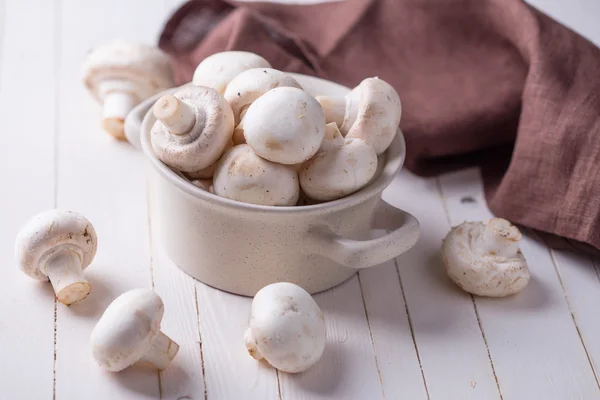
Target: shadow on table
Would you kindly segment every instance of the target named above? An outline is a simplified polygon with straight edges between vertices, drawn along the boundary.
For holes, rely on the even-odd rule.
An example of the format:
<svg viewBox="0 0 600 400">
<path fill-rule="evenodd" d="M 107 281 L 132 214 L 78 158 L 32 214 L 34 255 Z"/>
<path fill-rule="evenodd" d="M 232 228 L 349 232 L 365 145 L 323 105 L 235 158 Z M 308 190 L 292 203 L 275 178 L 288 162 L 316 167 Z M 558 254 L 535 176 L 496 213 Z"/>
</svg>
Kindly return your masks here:
<svg viewBox="0 0 600 400">
<path fill-rule="evenodd" d="M 111 302 L 122 293 L 115 291 L 119 286 L 111 283 L 106 276 L 99 272 L 95 272 L 102 270 L 102 266 L 98 266 L 96 271 L 96 267 L 88 272 L 86 269 L 86 278 L 90 282 L 92 289 L 88 297 L 81 301 L 70 306 L 69 311 L 76 315 L 84 318 L 99 319 L 100 317 Z"/>
</svg>

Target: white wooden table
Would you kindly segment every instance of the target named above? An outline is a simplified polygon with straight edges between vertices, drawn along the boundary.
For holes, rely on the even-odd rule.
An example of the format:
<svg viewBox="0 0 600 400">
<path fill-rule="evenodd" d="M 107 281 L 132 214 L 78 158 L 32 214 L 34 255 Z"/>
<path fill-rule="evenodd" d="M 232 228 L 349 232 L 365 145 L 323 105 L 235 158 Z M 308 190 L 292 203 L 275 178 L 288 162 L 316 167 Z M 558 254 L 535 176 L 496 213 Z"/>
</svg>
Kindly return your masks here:
<svg viewBox="0 0 600 400">
<path fill-rule="evenodd" d="M 422 237 L 415 248 L 395 261 L 365 271 L 338 287 L 315 297 L 327 316 L 328 342 L 322 361 L 306 373 L 290 376 L 256 362 L 246 354 L 242 340 L 251 300 L 220 292 L 193 280 L 176 268 L 153 240 L 151 219 L 147 214 L 145 169 L 142 155 L 128 145 L 114 141 L 99 128 L 100 109 L 85 92 L 78 75 L 85 53 L 95 44 L 117 37 L 155 44 L 160 28 L 179 0 L 92 1 L 70 0 L 0 0 L 0 118 L 4 143 L 0 160 L 0 265 L 0 399 L 8 399 L 274 399 L 548 399 L 600 399 L 598 372 L 600 360 L 600 263 L 585 256 L 550 250 L 529 234 L 522 245 L 534 278 L 523 294 L 500 300 L 474 298 L 456 288 L 444 275 L 438 254 L 441 240 L 451 226 L 464 220 L 488 218 L 478 171 L 470 170 L 425 180 L 403 172 L 383 196 L 387 201 L 416 215 L 422 224 Z M 99 236 L 99 250 L 93 265 L 86 271 L 94 289 L 86 301 L 68 308 L 55 303 L 50 285 L 30 280 L 16 268 L 13 257 L 14 238 L 21 225 L 33 214 L 55 206 L 85 213 L 94 224 Z M 163 297 L 166 309 L 162 330 L 181 344 L 180 352 L 170 367 L 162 373 L 135 368 L 118 373 L 106 373 L 93 362 L 89 346 L 89 333 L 107 305 L 122 292 L 137 287 L 151 287 Z M 537 0 L 533 3 L 595 42 L 600 44 L 600 0 Z"/>
</svg>

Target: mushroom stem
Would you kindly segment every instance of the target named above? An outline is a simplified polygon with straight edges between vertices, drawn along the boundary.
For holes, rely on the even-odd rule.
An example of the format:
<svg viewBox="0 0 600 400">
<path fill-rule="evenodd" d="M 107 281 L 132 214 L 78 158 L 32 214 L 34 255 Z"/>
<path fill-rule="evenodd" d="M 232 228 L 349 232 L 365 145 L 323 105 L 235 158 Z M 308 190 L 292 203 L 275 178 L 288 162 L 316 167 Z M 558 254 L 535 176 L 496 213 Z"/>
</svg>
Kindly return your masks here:
<svg viewBox="0 0 600 400">
<path fill-rule="evenodd" d="M 259 360 L 263 359 L 263 357 L 259 350 L 257 346 L 257 343 L 251 332 L 251 328 L 248 328 L 245 332 L 244 337 L 244 341 L 248 352 L 254 359 Z"/>
<path fill-rule="evenodd" d="M 153 108 L 153 113 L 155 117 L 163 123 L 170 133 L 178 135 L 182 135 L 189 132 L 196 122 L 196 116 L 194 110 L 190 105 L 183 101 L 178 100 L 174 95 L 165 95 L 156 102 Z"/>
<path fill-rule="evenodd" d="M 160 331 L 153 337 L 149 348 L 139 361 L 147 363 L 155 367 L 160 370 L 164 370 L 169 365 L 171 361 L 176 355 L 179 349 L 179 345 L 161 331 Z"/>
<path fill-rule="evenodd" d="M 343 97 L 317 96 L 316 99 L 320 104 L 323 110 L 325 117 L 327 123 L 335 122 L 339 128 L 343 123 L 346 111 L 346 99 Z"/>
<path fill-rule="evenodd" d="M 501 218 L 492 218 L 487 224 L 484 231 L 484 248 L 486 253 L 507 257 L 514 257 L 517 253 L 522 236 L 518 228 L 510 223 L 510 222 Z"/>
<path fill-rule="evenodd" d="M 124 139 L 124 121 L 129 112 L 138 104 L 138 100 L 132 93 L 121 91 L 112 91 L 105 94 L 103 108 L 103 121 L 102 123 L 103 129 L 115 137 L 120 139 Z"/>
<path fill-rule="evenodd" d="M 91 290 L 91 286 L 85 278 L 84 279 L 80 255 L 72 249 L 66 248 L 60 250 L 51 257 L 47 262 L 45 267 L 47 276 L 50 280 L 55 292 L 57 300 L 66 305 L 70 305 L 87 297 Z"/>
</svg>

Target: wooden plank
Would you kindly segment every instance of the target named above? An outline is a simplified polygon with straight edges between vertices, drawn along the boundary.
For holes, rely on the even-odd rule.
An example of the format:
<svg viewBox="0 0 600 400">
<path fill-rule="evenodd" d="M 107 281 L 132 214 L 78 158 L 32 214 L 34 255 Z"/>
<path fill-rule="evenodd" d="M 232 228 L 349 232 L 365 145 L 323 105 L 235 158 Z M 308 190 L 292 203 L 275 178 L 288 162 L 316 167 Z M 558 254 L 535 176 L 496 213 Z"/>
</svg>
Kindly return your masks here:
<svg viewBox="0 0 600 400">
<path fill-rule="evenodd" d="M 600 260 L 591 258 L 586 254 L 560 250 L 552 250 L 553 255 L 564 290 L 564 294 L 569 304 L 572 317 L 585 348 L 587 355 L 594 370 L 597 382 L 600 369 L 600 322 L 598 318 L 597 306 L 600 302 Z"/>
<path fill-rule="evenodd" d="M 521 248 L 528 262 L 532 276 L 530 283 L 526 289 L 518 295 L 502 299 L 476 298 L 476 303 L 498 379 L 505 399 L 518 398 L 598 398 L 600 392 L 580 338 L 570 313 L 562 288 L 546 246 L 526 235 L 521 244 Z M 486 220 L 491 216 L 483 197 L 483 191 L 478 170 L 472 169 L 441 176 L 440 181 L 452 225 L 457 225 L 466 220 Z"/>
<path fill-rule="evenodd" d="M 161 297 L 165 305 L 165 314 L 163 320 L 162 327 L 180 346 L 179 352 L 169 367 L 160 374 L 160 384 L 161 398 L 170 399 L 203 399 L 205 391 L 204 370 L 202 351 L 202 344 L 200 339 L 198 313 L 195 284 L 195 280 L 183 272 L 172 263 L 163 249 L 158 238 L 159 227 L 157 222 L 150 220 L 152 255 L 152 266 L 154 289 Z M 152 202 L 150 201 L 150 216 L 155 215 L 152 209 Z"/>
<path fill-rule="evenodd" d="M 428 397 L 418 353 L 414 340 L 402 289 L 400 284 L 398 272 L 394 260 L 379 266 L 360 271 L 359 277 L 372 338 L 385 397 L 390 398 L 424 399 Z"/>
<path fill-rule="evenodd" d="M 196 290 L 204 365 L 206 388 L 208 399 L 249 399 L 266 400 L 278 398 L 278 388 L 276 371 L 263 363 L 258 362 L 249 356 L 244 345 L 243 336 L 250 316 L 251 298 L 229 294 L 196 282 L 195 286 Z"/>
<path fill-rule="evenodd" d="M 51 399 L 53 394 L 54 295 L 50 284 L 30 279 L 18 269 L 13 256 L 15 237 L 22 225 L 32 216 L 54 206 L 54 172 L 55 96 L 54 77 L 55 23 L 52 1 L 0 1 L 0 116 L 3 126 L 3 134 L 8 141 L 5 152 L 0 159 L 2 174 L 3 195 L 0 199 L 0 262 L 3 266 L 3 277 L 0 281 L 0 316 L 0 340 L 3 344 L 0 350 L 0 357 L 5 361 L 0 368 L 2 399 Z M 43 69 L 36 60 L 44 60 Z"/>
<path fill-rule="evenodd" d="M 299 374 L 279 374 L 282 398 L 286 400 L 329 399 L 361 400 L 366 399 L 372 400 L 383 398 L 381 382 L 374 356 L 374 352 L 361 293 L 358 277 L 354 276 L 339 286 L 313 296 L 325 315 L 327 334 L 327 344 L 321 360 L 309 370 Z"/>
<path fill-rule="evenodd" d="M 415 247 L 397 259 L 399 273 L 404 291 L 429 395 L 434 399 L 498 399 L 500 396 L 486 348 L 470 296 L 458 289 L 445 275 L 440 256 L 441 241 L 450 228 L 438 193 L 435 179 L 422 179 L 403 171 L 384 193 L 384 200 L 413 214 L 421 223 L 421 236 Z"/>
<path fill-rule="evenodd" d="M 90 297 L 80 304 L 68 308 L 58 305 L 58 316 L 56 370 L 56 396 L 60 399 L 81 399 L 83 387 L 87 399 L 126 399 L 159 397 L 158 373 L 154 370 L 134 368 L 118 373 L 110 373 L 103 370 L 92 360 L 89 343 L 90 333 L 106 306 L 121 293 L 134 288 L 151 286 L 150 255 L 147 225 L 145 165 L 142 154 L 125 143 L 117 142 L 100 129 L 101 108 L 86 92 L 80 80 L 80 69 L 87 52 L 96 45 L 114 38 L 153 43 L 164 15 L 163 0 L 121 2 L 116 0 L 93 3 L 64 0 L 60 16 L 61 42 L 58 50 L 60 70 L 58 85 L 60 91 L 58 170 L 58 206 L 84 213 L 95 226 L 99 237 L 99 247 L 96 259 L 87 271 L 93 289 Z"/>
</svg>

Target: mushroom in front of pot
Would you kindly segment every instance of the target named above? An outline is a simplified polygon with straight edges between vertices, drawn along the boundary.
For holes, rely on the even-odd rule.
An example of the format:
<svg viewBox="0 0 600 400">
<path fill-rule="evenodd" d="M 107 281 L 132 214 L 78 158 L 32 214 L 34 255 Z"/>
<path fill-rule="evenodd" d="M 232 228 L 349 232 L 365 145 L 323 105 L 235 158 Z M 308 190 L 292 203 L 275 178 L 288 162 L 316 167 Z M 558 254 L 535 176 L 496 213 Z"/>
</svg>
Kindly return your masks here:
<svg viewBox="0 0 600 400">
<path fill-rule="evenodd" d="M 298 373 L 306 370 L 318 362 L 324 351 L 326 339 L 326 329 L 324 316 L 314 299 L 302 288 L 294 284 L 285 282 L 280 282 L 265 286 L 256 294 L 252 302 L 251 316 L 249 326 L 245 332 L 244 339 L 247 350 L 252 357 L 258 360 L 264 359 L 276 369 L 289 373 Z"/>
<path fill-rule="evenodd" d="M 361 139 L 344 139 L 339 131 L 335 122 L 327 124 L 327 134 L 317 154 L 302 165 L 299 172 L 300 184 L 303 192 L 312 199 L 322 201 L 328 201 L 340 198 L 355 192 L 369 183 L 376 173 L 378 161 L 374 148 Z"/>
<path fill-rule="evenodd" d="M 103 104 L 103 129 L 119 140 L 125 140 L 124 121 L 129 112 L 138 104 L 144 100 L 174 85 L 173 74 L 168 56 L 156 47 L 120 40 L 116 40 L 102 45 L 96 48 L 86 57 L 82 69 L 82 75 L 84 83 L 89 91 L 96 100 Z"/>
<path fill-rule="evenodd" d="M 255 68 L 271 68 L 269 62 L 262 57 L 254 53 L 243 51 L 223 51 L 212 55 L 206 58 L 197 66 L 193 75 L 192 83 L 197 86 L 204 86 L 213 88 L 223 95 L 227 87 L 234 78 L 241 73 L 247 70 Z"/>
<path fill-rule="evenodd" d="M 397 132 L 401 117 L 401 102 L 398 94 L 392 86 L 383 80 L 375 77 L 365 79 L 345 97 L 316 96 L 323 108 L 327 122 L 336 122 L 345 137 L 362 139 L 373 147 L 378 155 L 382 154 L 391 144 Z"/>
<path fill-rule="evenodd" d="M 157 157 L 166 164 L 179 171 L 193 173 L 208 167 L 219 159 L 230 142 L 233 131 L 233 116 L 231 108 L 222 95 L 213 89 L 206 87 L 189 86 L 180 90 L 174 94 L 161 97 L 153 106 L 153 112 L 157 120 L 151 130 L 151 139 L 152 147 Z"/>
<path fill-rule="evenodd" d="M 519 292 L 525 288 L 529 281 L 530 275 L 527 263 L 518 246 L 522 236 L 518 228 L 505 219 L 499 218 L 493 218 L 486 223 L 480 222 L 465 222 L 451 230 L 445 238 L 442 247 L 442 255 L 447 274 L 459 287 L 468 292 L 479 296 L 498 297 L 508 296 Z"/>
</svg>

